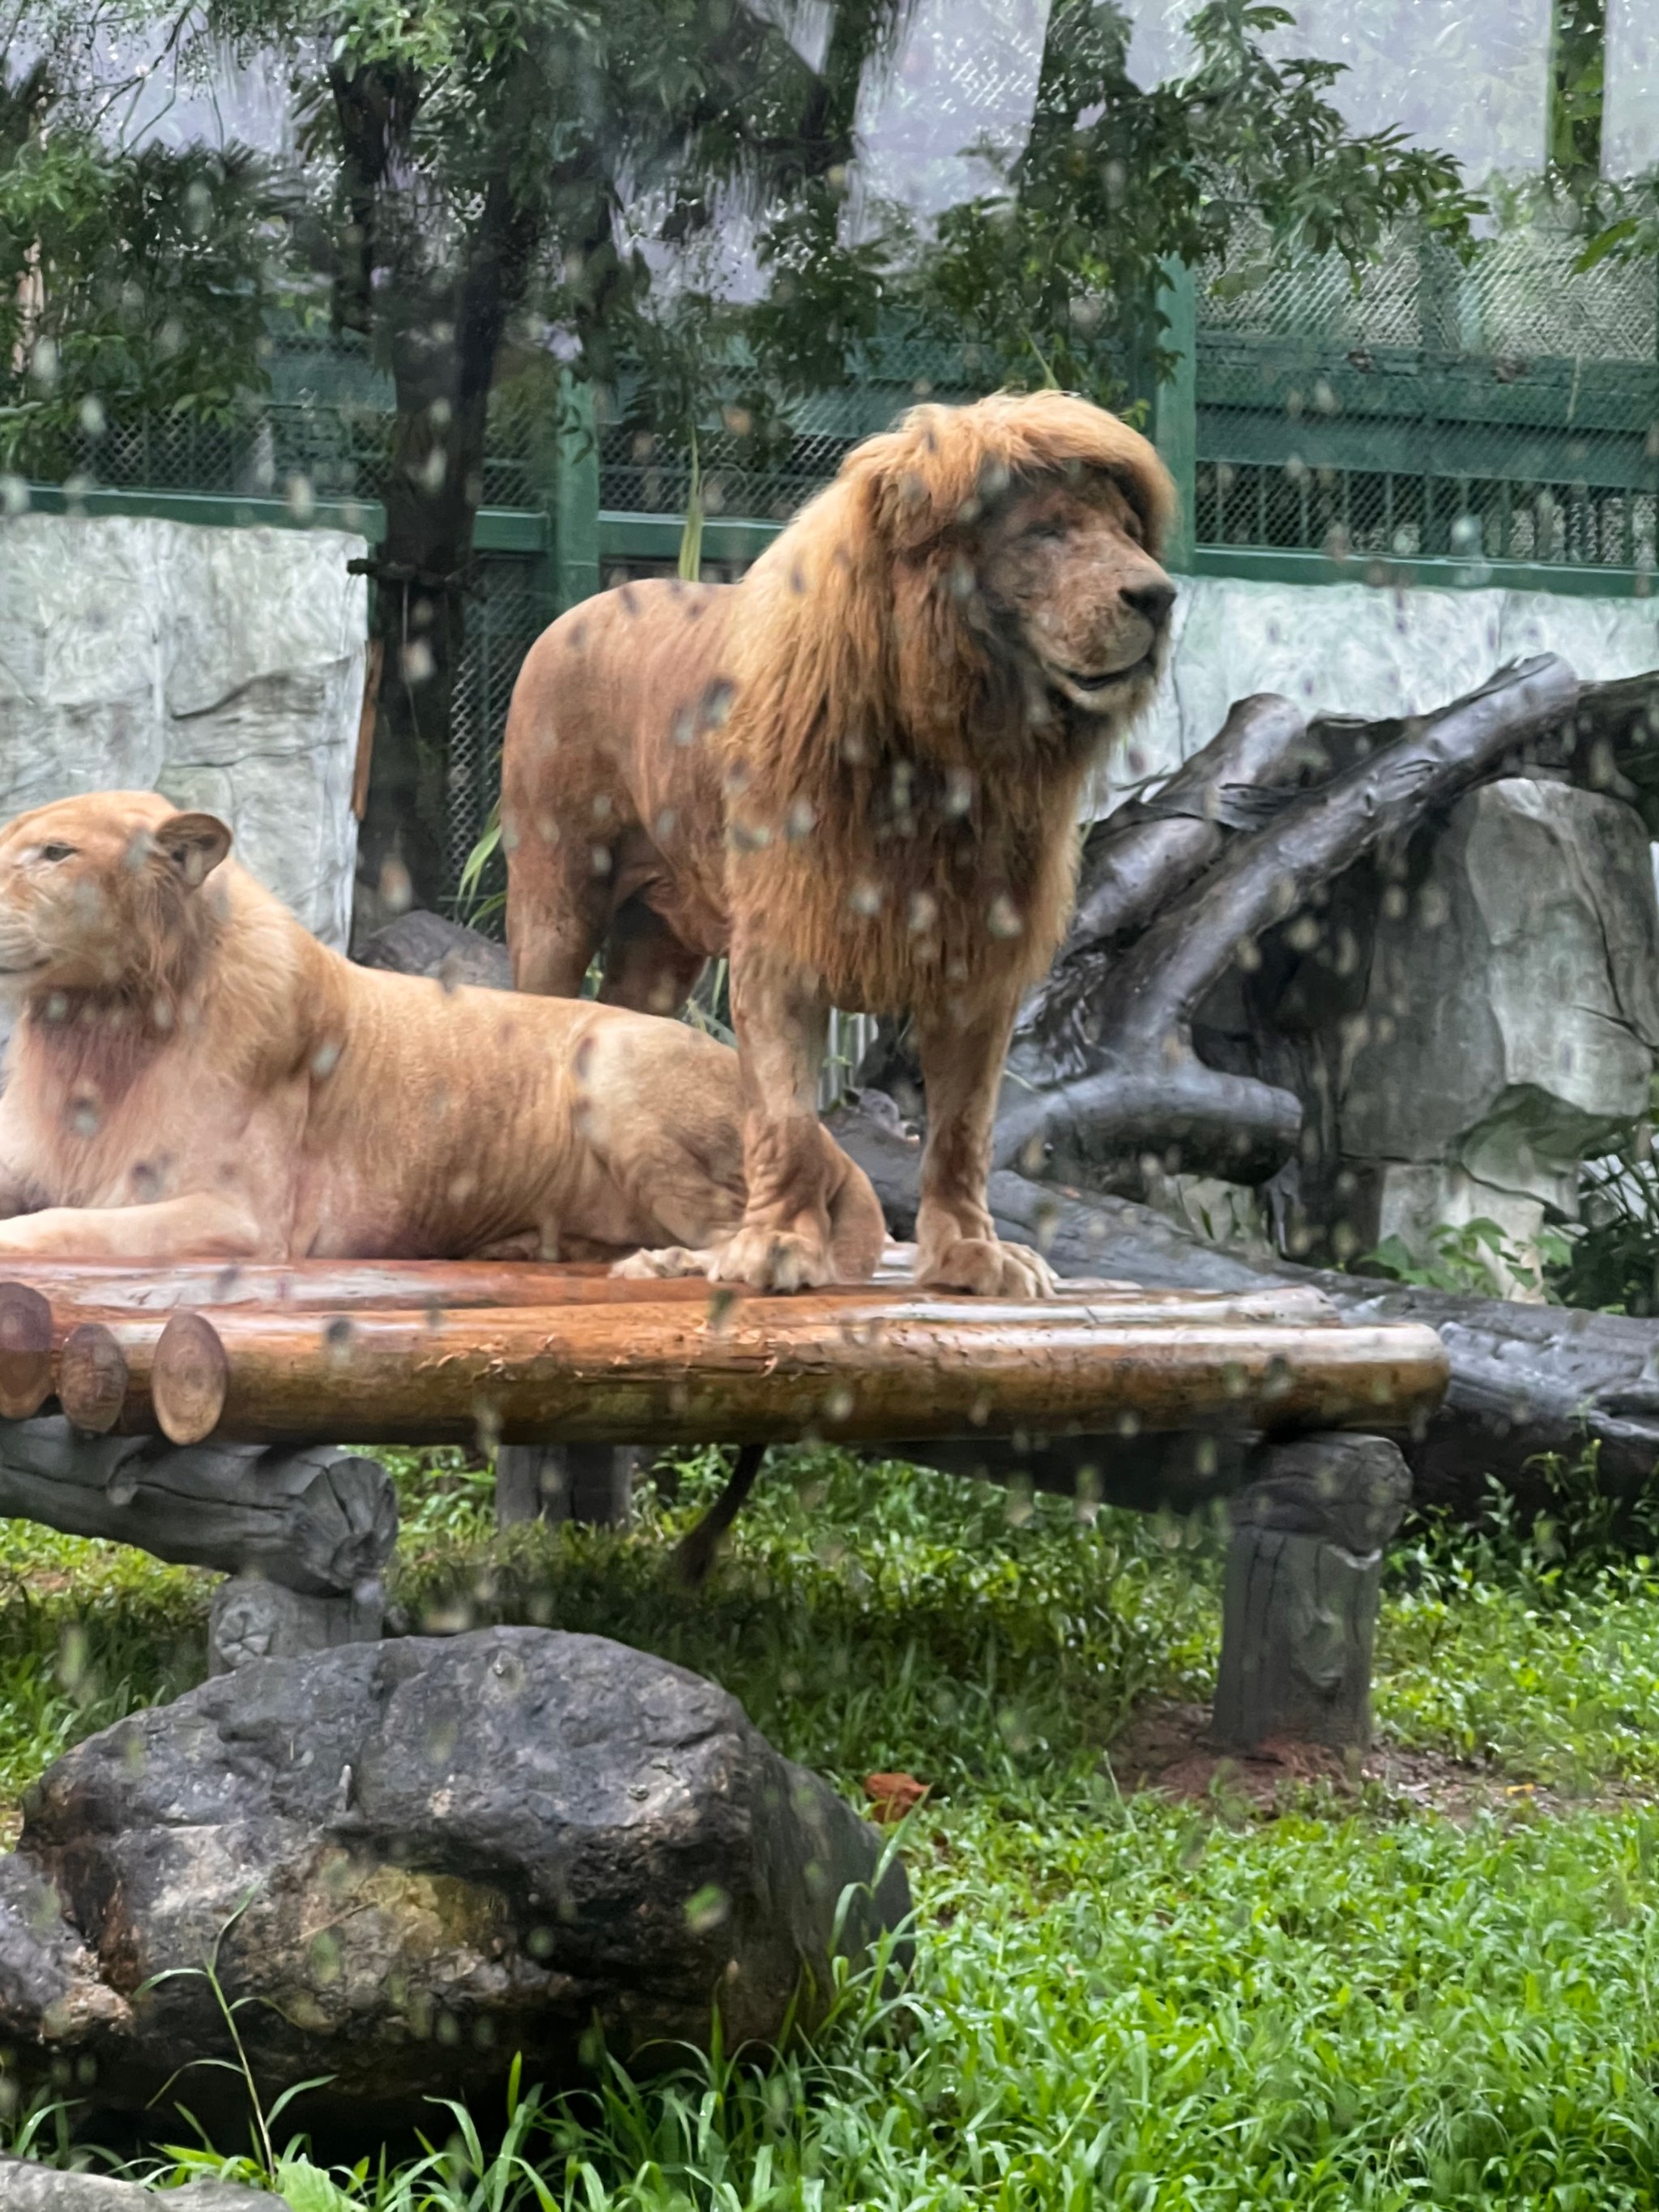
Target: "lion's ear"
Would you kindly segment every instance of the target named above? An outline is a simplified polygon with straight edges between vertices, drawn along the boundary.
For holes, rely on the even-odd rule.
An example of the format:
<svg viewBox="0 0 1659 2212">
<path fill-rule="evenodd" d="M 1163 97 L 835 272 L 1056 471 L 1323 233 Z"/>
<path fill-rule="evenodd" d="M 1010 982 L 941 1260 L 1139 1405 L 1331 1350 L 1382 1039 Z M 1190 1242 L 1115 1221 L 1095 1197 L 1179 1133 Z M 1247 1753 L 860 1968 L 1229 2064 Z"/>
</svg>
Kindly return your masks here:
<svg viewBox="0 0 1659 2212">
<path fill-rule="evenodd" d="M 204 811 L 186 811 L 169 817 L 154 832 L 155 848 L 171 866 L 177 870 L 189 887 L 195 888 L 226 858 L 234 840 L 229 828 L 217 817 Z"/>
</svg>

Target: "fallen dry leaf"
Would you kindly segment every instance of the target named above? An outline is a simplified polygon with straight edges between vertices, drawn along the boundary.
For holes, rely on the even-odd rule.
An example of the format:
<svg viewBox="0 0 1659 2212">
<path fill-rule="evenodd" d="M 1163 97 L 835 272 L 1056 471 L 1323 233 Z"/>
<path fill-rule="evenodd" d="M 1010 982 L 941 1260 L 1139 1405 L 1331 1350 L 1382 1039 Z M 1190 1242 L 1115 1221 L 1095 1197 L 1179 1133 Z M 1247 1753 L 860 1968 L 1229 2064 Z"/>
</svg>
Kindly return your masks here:
<svg viewBox="0 0 1659 2212">
<path fill-rule="evenodd" d="M 871 1817 L 880 1825 L 896 1825 L 928 1796 L 930 1786 L 905 1772 L 877 1772 L 866 1777 L 863 1787 L 871 1802 Z"/>
</svg>

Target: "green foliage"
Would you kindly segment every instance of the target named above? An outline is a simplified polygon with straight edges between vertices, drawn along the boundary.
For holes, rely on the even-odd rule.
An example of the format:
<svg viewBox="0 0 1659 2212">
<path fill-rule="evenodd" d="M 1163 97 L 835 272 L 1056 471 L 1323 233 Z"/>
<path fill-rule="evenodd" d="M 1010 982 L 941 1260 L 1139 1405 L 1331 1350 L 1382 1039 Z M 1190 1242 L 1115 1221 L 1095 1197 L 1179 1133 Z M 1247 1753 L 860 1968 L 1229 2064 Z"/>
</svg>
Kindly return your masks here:
<svg viewBox="0 0 1659 2212">
<path fill-rule="evenodd" d="M 1269 58 L 1266 40 L 1294 22 L 1288 10 L 1255 0 L 1207 0 L 1188 23 L 1197 63 L 1186 80 L 1143 91 L 1127 73 L 1129 15 L 1109 0 L 1058 0 L 1050 12 L 1036 113 L 1028 144 L 1006 172 L 1007 194 L 953 208 L 940 219 L 936 249 L 921 261 L 915 298 L 927 318 L 979 350 L 991 375 L 1060 385 L 1111 400 L 1141 355 L 1165 361 L 1150 313 L 1164 262 L 1227 261 L 1229 283 L 1246 284 L 1268 264 L 1336 250 L 1357 270 L 1375 254 L 1389 224 L 1409 217 L 1465 246 L 1477 207 L 1450 158 L 1412 147 L 1400 131 L 1352 134 L 1328 95 L 1341 70 L 1322 60 Z"/>
<path fill-rule="evenodd" d="M 709 1501 L 721 1477 L 713 1455 L 689 1455 L 647 1491 L 636 1529 L 491 1531 L 489 1479 L 458 1452 L 387 1454 L 405 1510 L 397 1596 L 415 1626 L 448 1631 L 485 1618 L 525 1618 L 620 1636 L 716 1674 L 785 1750 L 856 1783 L 868 1768 L 903 1766 L 934 1787 L 901 1837 L 919 1905 L 917 1968 L 902 1991 L 854 1976 L 816 2044 L 777 2057 L 719 2051 L 644 2081 L 608 2066 L 583 2094 L 552 2099 L 514 2076 L 505 2114 L 434 2104 L 426 2148 L 395 2163 L 367 2142 L 327 2168 L 298 2139 L 232 2159 L 187 2146 L 144 2163 L 169 2184 L 217 2174 L 275 2184 L 294 2212 L 863 2212 L 1194 2208 L 1577 2212 L 1648 2206 L 1659 2185 L 1659 1819 L 1644 1798 L 1659 1778 L 1659 1585 L 1649 1564 L 1597 1562 L 1595 1468 L 1561 1470 L 1562 1528 L 1421 1529 L 1391 1562 L 1378 1646 L 1378 1721 L 1395 1742 L 1460 1755 L 1507 1810 L 1449 1820 L 1370 1792 L 1357 1802 L 1312 1793 L 1276 1820 L 1116 1793 L 1108 1741 L 1141 1688 L 1197 1698 L 1213 1669 L 1218 1555 L 1211 1531 L 1099 1513 L 824 1450 L 775 1455 L 707 1593 L 690 1598 L 665 1572 L 665 1545 Z M 207 1579 L 9 1523 L 0 1645 L 50 1671 L 66 1621 L 82 1621 L 94 1667 L 165 1695 L 181 1611 L 199 1619 Z M 33 2154 L 71 2158 L 63 2108 L 38 2107 L 13 2124 Z M 1558 1817 L 1533 1809 L 1532 1783 L 1590 1797 Z"/>
<path fill-rule="evenodd" d="M 58 91 L 51 69 L 40 64 L 15 82 L 0 78 L 0 465 L 62 477 L 82 447 L 120 416 L 186 415 L 226 422 L 264 381 L 261 356 L 269 312 L 287 293 L 281 265 L 287 242 L 286 204 L 252 155 L 149 146 L 133 155 L 107 149 Z"/>
<path fill-rule="evenodd" d="M 483 830 L 468 853 L 457 883 L 455 902 L 459 919 L 480 930 L 504 913 L 506 905 L 505 889 L 485 890 L 485 880 L 502 846 L 499 799 L 492 806 Z"/>
<path fill-rule="evenodd" d="M 167 1568 L 126 1547 L 88 1543 L 27 1522 L 8 1522 L 0 1549 L 0 1806 L 15 1802 L 24 1784 L 68 1744 L 137 1709 L 176 1694 L 200 1674 L 207 1605 L 207 1584 L 188 1571 Z"/>
<path fill-rule="evenodd" d="M 1583 1223 L 1568 1241 L 1561 1261 L 1548 1272 L 1551 1292 L 1566 1304 L 1647 1318 L 1659 1313 L 1659 1172 L 1645 1145 L 1586 1165 L 1581 1174 L 1580 1198 Z"/>
<path fill-rule="evenodd" d="M 682 1589 L 671 1566 L 671 1542 L 710 1503 L 725 1477 L 717 1454 L 696 1455 L 680 1465 L 674 1503 L 652 1492 L 629 1533 L 532 1526 L 514 1530 L 483 1560 L 468 1530 L 400 1545 L 393 1597 L 411 1627 L 446 1632 L 503 1619 L 617 1637 L 652 1649 L 732 1686 L 760 1726 L 798 1758 L 853 1781 L 872 1769 L 908 1767 L 943 1783 L 969 1776 L 1012 1786 L 1097 1753 L 1157 1668 L 1162 1679 L 1199 1686 L 1213 1663 L 1212 1604 L 1187 1565 L 1207 1533 L 1109 1513 L 1080 1525 L 1069 1505 L 1017 1497 L 896 1462 L 866 1463 L 827 1450 L 775 1455 L 741 1524 L 738 1554 L 702 1593 Z"/>
<path fill-rule="evenodd" d="M 1553 1284 L 1557 1272 L 1570 1266 L 1574 1247 L 1560 1231 L 1547 1229 L 1540 1235 L 1539 1249 L 1542 1269 L 1510 1240 L 1500 1224 L 1485 1216 L 1461 1224 L 1439 1224 L 1430 1232 L 1431 1256 L 1424 1261 L 1415 1258 L 1403 1238 L 1394 1234 L 1355 1263 L 1357 1271 L 1379 1273 L 1404 1283 L 1468 1295 L 1494 1296 L 1507 1277 L 1520 1289 L 1535 1291 Z"/>
</svg>

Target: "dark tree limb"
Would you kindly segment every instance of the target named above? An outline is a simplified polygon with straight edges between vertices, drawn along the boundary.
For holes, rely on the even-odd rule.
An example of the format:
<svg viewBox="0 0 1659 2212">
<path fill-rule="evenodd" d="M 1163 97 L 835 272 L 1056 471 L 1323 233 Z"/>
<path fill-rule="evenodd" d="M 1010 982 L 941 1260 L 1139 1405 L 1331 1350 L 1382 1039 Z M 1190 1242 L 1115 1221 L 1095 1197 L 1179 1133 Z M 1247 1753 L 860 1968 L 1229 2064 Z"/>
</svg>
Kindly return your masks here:
<svg viewBox="0 0 1659 2212">
<path fill-rule="evenodd" d="M 1579 698 L 1578 683 L 1565 662 L 1551 655 L 1521 664 L 1437 714 L 1401 725 L 1396 736 L 1289 805 L 1266 829 L 1237 836 L 1217 863 L 1163 908 L 1128 949 L 1085 986 L 1093 1042 L 1090 1072 L 1047 1088 L 1006 1087 L 995 1145 L 999 1165 L 1048 1164 L 1054 1171 L 1083 1173 L 1145 1152 L 1237 1180 L 1262 1180 L 1289 1157 L 1301 1124 L 1300 1102 L 1267 1083 L 1206 1066 L 1193 1045 L 1193 1021 L 1206 994 L 1261 935 L 1386 838 L 1397 838 L 1482 778 L 1509 754 L 1567 722 Z M 1063 969 L 1048 991 L 1051 1022 L 1066 989 Z"/>
<path fill-rule="evenodd" d="M 1421 1289 L 1285 1263 L 1265 1249 L 1245 1257 L 1203 1243 L 1148 1206 L 1120 1197 L 1091 1196 L 1004 1170 L 991 1177 L 989 1204 L 1000 1235 L 1040 1246 L 1061 1273 L 1108 1275 L 1151 1287 L 1242 1290 L 1313 1284 L 1351 1321 L 1417 1320 L 1436 1328 L 1452 1363 L 1449 1390 L 1421 1435 L 1400 1440 L 1415 1479 L 1417 1501 L 1475 1517 L 1486 1506 L 1490 1478 L 1531 1511 L 1553 1503 L 1541 1459 L 1551 1455 L 1570 1466 L 1594 1447 L 1601 1480 L 1613 1494 L 1632 1494 L 1649 1482 L 1659 1457 L 1659 1322 Z M 896 1237 L 907 1237 L 914 1222 L 919 1149 L 866 1115 L 843 1112 L 830 1120 L 837 1139 L 872 1177 Z M 1032 1444 L 1018 1460 L 1036 1486 L 1073 1491 L 1082 1466 L 1104 1470 L 1103 1496 L 1111 1497 L 1118 1469 L 1145 1484 L 1148 1470 L 1119 1437 L 1061 1437 Z M 1201 1483 L 1182 1465 L 1171 1483 L 1153 1466 L 1150 1480 L 1179 1506 L 1241 1480 L 1242 1458 L 1229 1448 Z M 985 1471 L 1006 1475 L 1015 1465 L 981 1443 L 970 1448 Z M 940 1447 L 906 1446 L 908 1455 L 931 1462 Z"/>
<path fill-rule="evenodd" d="M 396 1542 L 398 1516 L 392 1481 L 379 1462 L 344 1451 L 205 1444 L 180 1449 L 145 1438 L 82 1437 L 61 1415 L 0 1424 L 0 1515 L 32 1520 L 69 1533 L 132 1544 L 164 1560 L 259 1577 L 312 1598 L 343 1597 L 376 1581 Z"/>
<path fill-rule="evenodd" d="M 1257 695 L 1234 704 L 1219 733 L 1167 780 L 1152 798 L 1131 799 L 1094 826 L 1085 847 L 1078 903 L 1064 944 L 1048 975 L 1033 988 L 1022 1012 L 1014 1053 L 1032 1053 L 1061 1075 L 1082 1075 L 1091 1066 L 1097 1041 L 1090 1003 L 1119 945 L 1144 929 L 1220 856 L 1227 830 L 1257 826 L 1264 797 L 1319 760 L 1310 753 L 1304 720 L 1291 702 L 1274 695 Z"/>
</svg>

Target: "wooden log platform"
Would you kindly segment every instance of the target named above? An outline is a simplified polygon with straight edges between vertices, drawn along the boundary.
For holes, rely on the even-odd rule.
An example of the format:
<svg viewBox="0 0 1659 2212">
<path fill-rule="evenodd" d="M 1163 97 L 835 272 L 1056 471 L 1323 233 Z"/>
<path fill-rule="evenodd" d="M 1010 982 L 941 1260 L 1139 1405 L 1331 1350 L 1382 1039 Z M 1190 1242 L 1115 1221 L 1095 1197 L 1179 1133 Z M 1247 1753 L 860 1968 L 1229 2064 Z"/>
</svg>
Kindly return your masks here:
<svg viewBox="0 0 1659 2212">
<path fill-rule="evenodd" d="M 163 1435 L 176 1443 L 617 1443 L 659 1446 L 827 1438 L 852 1441 L 1207 1430 L 1237 1434 L 1339 1429 L 1406 1429 L 1431 1409 L 1445 1384 L 1446 1357 L 1432 1330 L 1412 1325 L 1344 1326 L 1320 1295 L 1297 1287 L 1263 1294 L 1150 1292 L 1123 1285 L 1071 1283 L 1051 1302 L 988 1301 L 919 1292 L 896 1271 L 859 1288 L 784 1297 L 744 1294 L 699 1281 L 638 1282 L 538 1263 L 329 1263 L 279 1270 L 183 1269 L 149 1279 L 114 1268 L 31 1268 L 15 1300 L 27 1347 L 41 1337 L 39 1301 L 51 1311 L 52 1385 L 76 1425 L 97 1432 Z"/>
</svg>

